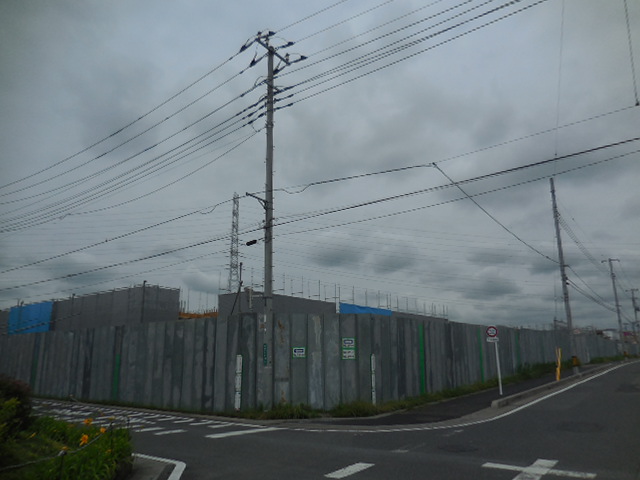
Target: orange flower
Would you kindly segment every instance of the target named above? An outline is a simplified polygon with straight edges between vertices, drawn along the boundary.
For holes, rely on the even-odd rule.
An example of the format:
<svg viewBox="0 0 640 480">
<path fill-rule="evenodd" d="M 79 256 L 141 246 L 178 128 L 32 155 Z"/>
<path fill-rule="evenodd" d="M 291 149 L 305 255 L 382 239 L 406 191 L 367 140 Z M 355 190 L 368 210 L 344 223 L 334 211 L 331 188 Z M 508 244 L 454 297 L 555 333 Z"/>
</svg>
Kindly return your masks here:
<svg viewBox="0 0 640 480">
<path fill-rule="evenodd" d="M 103 434 L 108 430 L 104 427 L 101 427 L 100 429 L 100 433 Z"/>
<path fill-rule="evenodd" d="M 88 418 L 83 421 L 83 423 L 87 426 L 89 426 L 93 423 L 93 419 L 92 418 Z"/>
<path fill-rule="evenodd" d="M 80 446 L 86 445 L 89 441 L 89 438 L 87 434 L 83 434 L 81 437 L 80 442 Z"/>
</svg>

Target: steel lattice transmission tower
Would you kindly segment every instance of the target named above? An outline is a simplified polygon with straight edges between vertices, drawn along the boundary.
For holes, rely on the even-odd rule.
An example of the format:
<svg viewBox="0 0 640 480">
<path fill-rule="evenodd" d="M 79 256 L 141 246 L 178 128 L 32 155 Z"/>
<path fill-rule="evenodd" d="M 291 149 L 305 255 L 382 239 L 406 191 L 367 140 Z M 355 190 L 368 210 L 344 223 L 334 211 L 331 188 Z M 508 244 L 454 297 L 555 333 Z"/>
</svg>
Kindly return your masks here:
<svg viewBox="0 0 640 480">
<path fill-rule="evenodd" d="M 230 292 L 237 290 L 240 281 L 239 266 L 239 250 L 238 246 L 239 242 L 239 197 L 237 193 L 234 193 L 233 200 L 231 237 L 230 244 L 230 262 L 229 267 L 228 290 Z"/>
</svg>

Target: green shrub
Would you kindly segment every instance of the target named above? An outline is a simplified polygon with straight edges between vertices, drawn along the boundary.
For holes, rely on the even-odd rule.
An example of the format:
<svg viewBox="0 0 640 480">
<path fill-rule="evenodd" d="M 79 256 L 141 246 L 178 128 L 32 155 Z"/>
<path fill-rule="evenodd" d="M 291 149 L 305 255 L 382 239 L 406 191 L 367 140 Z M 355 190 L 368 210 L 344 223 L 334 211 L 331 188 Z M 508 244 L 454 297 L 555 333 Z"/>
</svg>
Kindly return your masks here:
<svg viewBox="0 0 640 480">
<path fill-rule="evenodd" d="M 17 399 L 13 398 L 3 401 L 0 400 L 0 454 L 1 456 L 3 447 L 17 430 L 16 427 L 16 414 L 19 405 Z"/>
<path fill-rule="evenodd" d="M 54 478 L 62 480 L 84 479 L 91 480 L 110 480 L 118 478 L 125 478 L 122 473 L 131 470 L 132 460 L 132 448 L 129 432 L 124 429 L 101 428 L 94 426 L 89 422 L 79 426 L 47 417 L 36 418 L 30 428 L 21 432 L 7 445 L 6 450 L 0 458 L 0 468 L 5 468 L 0 474 L 2 480 L 30 480 Z M 6 470 L 6 466 L 26 464 L 30 462 L 34 463 L 15 469 Z"/>
<path fill-rule="evenodd" d="M 14 433 L 20 428 L 24 428 L 29 424 L 32 407 L 30 387 L 25 383 L 5 375 L 0 374 L 0 405 L 9 400 L 14 399 L 18 400 L 15 408 L 14 417 L 12 421 L 12 429 Z"/>
</svg>

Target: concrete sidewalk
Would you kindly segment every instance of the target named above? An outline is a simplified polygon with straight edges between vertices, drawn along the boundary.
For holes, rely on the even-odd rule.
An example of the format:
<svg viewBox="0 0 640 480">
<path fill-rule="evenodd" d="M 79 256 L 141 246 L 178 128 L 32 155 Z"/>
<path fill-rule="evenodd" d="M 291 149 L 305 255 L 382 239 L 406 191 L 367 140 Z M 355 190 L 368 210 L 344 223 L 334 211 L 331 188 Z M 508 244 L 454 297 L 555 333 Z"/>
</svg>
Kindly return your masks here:
<svg viewBox="0 0 640 480">
<path fill-rule="evenodd" d="M 180 477 L 186 465 L 183 463 L 142 454 L 134 454 L 133 470 L 127 480 L 178 480 Z"/>
</svg>

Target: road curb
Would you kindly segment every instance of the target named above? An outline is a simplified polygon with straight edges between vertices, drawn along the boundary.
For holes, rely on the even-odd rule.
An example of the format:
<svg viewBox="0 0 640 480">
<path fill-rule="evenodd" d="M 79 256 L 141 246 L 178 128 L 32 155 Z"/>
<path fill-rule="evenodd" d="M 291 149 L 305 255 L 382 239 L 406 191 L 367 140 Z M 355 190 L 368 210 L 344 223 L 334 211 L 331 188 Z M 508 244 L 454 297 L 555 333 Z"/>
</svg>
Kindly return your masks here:
<svg viewBox="0 0 640 480">
<path fill-rule="evenodd" d="M 611 364 L 606 364 L 604 365 L 590 368 L 582 371 L 577 374 L 552 382 L 521 392 L 502 398 L 492 401 L 491 406 L 493 408 L 500 408 L 508 406 L 523 399 L 535 396 L 541 393 L 561 387 L 580 380 L 584 378 L 595 374 L 606 369 L 611 368 Z"/>
</svg>

